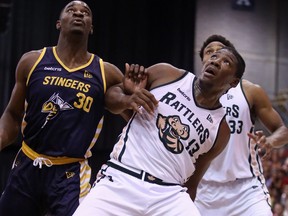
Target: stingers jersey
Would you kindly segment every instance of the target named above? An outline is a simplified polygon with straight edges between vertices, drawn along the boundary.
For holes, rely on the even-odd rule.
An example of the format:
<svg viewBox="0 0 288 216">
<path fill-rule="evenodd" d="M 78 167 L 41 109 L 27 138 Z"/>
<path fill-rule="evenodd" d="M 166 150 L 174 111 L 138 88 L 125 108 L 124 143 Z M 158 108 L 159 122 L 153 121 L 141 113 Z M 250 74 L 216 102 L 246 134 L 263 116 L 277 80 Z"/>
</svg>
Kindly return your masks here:
<svg viewBox="0 0 288 216">
<path fill-rule="evenodd" d="M 229 125 L 231 132 L 229 143 L 221 154 L 217 158 L 213 160 L 209 168 L 202 179 L 208 181 L 224 182 L 233 181 L 237 179 L 255 176 L 261 176 L 262 174 L 260 157 L 258 156 L 257 151 L 256 144 L 250 141 L 249 137 L 247 135 L 248 132 L 252 132 L 254 129 L 254 123 L 250 114 L 250 108 L 242 89 L 242 83 L 240 82 L 235 88 L 231 88 L 228 93 L 222 96 L 220 100 L 226 111 L 226 119 Z"/>
<path fill-rule="evenodd" d="M 181 78 L 170 83 L 152 89 L 151 92 L 159 102 L 157 109 L 151 115 L 142 108 L 142 114 L 135 114 L 124 129 L 110 156 L 112 161 L 118 160 L 125 165 L 133 167 L 137 169 L 146 171 L 152 175 L 161 179 L 165 182 L 183 184 L 193 173 L 195 169 L 194 164 L 199 156 L 210 150 L 213 146 L 218 133 L 219 125 L 225 116 L 225 111 L 222 106 L 212 110 L 202 108 L 195 103 L 193 88 L 196 77 L 191 73 L 186 72 Z"/>
<path fill-rule="evenodd" d="M 61 61 L 57 55 L 55 47 L 49 47 L 43 49 L 39 58 L 30 72 L 27 81 L 27 86 L 26 107 L 22 131 L 25 143 L 33 150 L 39 154 L 57 157 L 62 156 L 81 158 L 90 156 L 90 149 L 94 145 L 101 130 L 102 126 L 104 111 L 104 94 L 106 90 L 106 86 L 102 59 L 92 54 L 90 60 L 85 64 L 76 68 L 69 68 Z"/>
</svg>

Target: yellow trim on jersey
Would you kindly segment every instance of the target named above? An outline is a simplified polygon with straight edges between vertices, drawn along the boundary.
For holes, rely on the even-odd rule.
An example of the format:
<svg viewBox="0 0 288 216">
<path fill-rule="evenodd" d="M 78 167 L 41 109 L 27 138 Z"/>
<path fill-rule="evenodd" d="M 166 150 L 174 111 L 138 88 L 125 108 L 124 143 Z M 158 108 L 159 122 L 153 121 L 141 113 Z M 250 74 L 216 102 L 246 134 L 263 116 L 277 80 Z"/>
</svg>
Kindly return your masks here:
<svg viewBox="0 0 288 216">
<path fill-rule="evenodd" d="M 91 168 L 88 163 L 87 161 L 83 161 L 85 162 L 80 162 L 81 165 L 80 170 L 80 198 L 86 196 L 90 190 L 91 188 L 90 180 L 91 176 Z"/>
<path fill-rule="evenodd" d="M 34 160 L 37 158 L 41 157 L 47 159 L 51 161 L 52 165 L 61 165 L 66 164 L 83 161 L 86 159 L 84 158 L 78 158 L 60 157 L 54 157 L 41 154 L 39 154 L 33 150 L 23 141 L 22 144 L 22 148 L 21 148 L 24 154 L 32 160 Z"/>
<path fill-rule="evenodd" d="M 102 59 L 100 58 L 99 60 L 101 71 L 103 81 L 104 95 L 106 92 L 106 81 L 105 76 L 104 63 Z"/>
<path fill-rule="evenodd" d="M 28 83 L 30 79 L 31 75 L 35 68 L 43 57 L 46 51 L 46 47 L 44 47 L 40 55 L 37 60 L 34 64 L 29 73 L 26 81 L 26 86 L 28 86 Z"/>
<path fill-rule="evenodd" d="M 53 48 L 52 46 L 54 56 L 61 66 L 67 70 L 69 72 L 73 72 L 79 70 L 88 66 L 89 65 L 90 65 L 94 58 L 94 54 L 91 54 L 91 56 L 88 62 L 85 64 L 76 68 L 71 68 L 73 69 L 68 68 L 61 60 L 58 56 L 56 50 L 56 46 L 54 46 Z"/>
<path fill-rule="evenodd" d="M 93 155 L 92 154 L 91 150 L 92 148 L 95 144 L 100 134 L 103 127 L 104 116 L 103 115 L 99 122 L 96 129 L 94 136 L 90 144 L 88 149 L 85 154 L 85 158 L 89 158 Z"/>
</svg>

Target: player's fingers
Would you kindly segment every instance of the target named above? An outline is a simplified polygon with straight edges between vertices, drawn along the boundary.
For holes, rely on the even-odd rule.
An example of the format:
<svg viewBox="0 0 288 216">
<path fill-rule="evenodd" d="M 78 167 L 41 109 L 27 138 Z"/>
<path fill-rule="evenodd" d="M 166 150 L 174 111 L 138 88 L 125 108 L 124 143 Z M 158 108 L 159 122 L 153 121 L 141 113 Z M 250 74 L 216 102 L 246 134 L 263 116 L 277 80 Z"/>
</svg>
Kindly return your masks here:
<svg viewBox="0 0 288 216">
<path fill-rule="evenodd" d="M 148 113 L 153 114 L 156 107 L 157 105 L 158 107 L 158 102 L 154 96 L 154 95 L 147 91 L 143 91 L 140 97 L 139 98 L 138 105 L 142 106 Z"/>
<path fill-rule="evenodd" d="M 142 112 L 139 105 L 135 102 L 132 102 L 131 105 L 131 109 L 136 112 L 142 114 Z"/>
<path fill-rule="evenodd" d="M 146 75 L 147 75 L 147 71 L 144 66 L 141 65 L 139 69 L 139 78 L 141 79 L 145 79 Z"/>
<path fill-rule="evenodd" d="M 130 65 L 127 63 L 125 63 L 125 76 L 128 77 L 129 77 L 130 71 L 129 72 Z"/>
<path fill-rule="evenodd" d="M 261 130 L 257 131 L 254 133 L 259 137 L 263 136 L 264 134 L 265 133 Z"/>
<path fill-rule="evenodd" d="M 249 138 L 255 140 L 253 141 L 257 142 L 257 136 L 249 132 L 248 134 L 247 132 L 247 134 Z"/>
<path fill-rule="evenodd" d="M 270 159 L 271 155 L 271 150 L 272 149 L 269 148 L 265 149 L 265 151 L 261 154 L 264 154 L 262 157 L 263 160 L 267 160 Z"/>
</svg>

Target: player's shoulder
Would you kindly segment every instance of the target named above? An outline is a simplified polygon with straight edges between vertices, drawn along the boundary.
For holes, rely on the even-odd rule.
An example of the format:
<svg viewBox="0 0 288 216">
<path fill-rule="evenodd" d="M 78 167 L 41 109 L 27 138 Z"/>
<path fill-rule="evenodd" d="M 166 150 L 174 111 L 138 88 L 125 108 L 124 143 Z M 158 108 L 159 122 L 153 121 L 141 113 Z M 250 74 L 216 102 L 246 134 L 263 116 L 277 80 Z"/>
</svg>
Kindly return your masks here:
<svg viewBox="0 0 288 216">
<path fill-rule="evenodd" d="M 258 84 L 257 84 L 245 79 L 243 79 L 242 82 L 242 87 L 246 95 L 248 94 L 250 95 L 257 96 L 258 93 L 264 93 L 264 89 Z"/>
<path fill-rule="evenodd" d="M 265 91 L 260 85 L 247 80 L 244 80 L 243 78 L 242 83 L 243 90 L 245 94 L 248 101 L 251 105 L 257 102 L 257 101 L 266 100 L 268 99 L 267 93 Z"/>
<path fill-rule="evenodd" d="M 34 64 L 40 56 L 44 49 L 45 48 L 37 50 L 32 50 L 27 52 L 23 54 L 20 60 L 20 62 L 22 62 L 28 64 L 30 64 L 28 63 Z"/>
<path fill-rule="evenodd" d="M 39 49 L 41 50 L 32 50 L 27 52 L 22 55 L 18 63 L 17 68 L 19 72 L 24 71 L 25 74 L 27 74 L 35 64 L 39 58 L 44 49 Z"/>
</svg>

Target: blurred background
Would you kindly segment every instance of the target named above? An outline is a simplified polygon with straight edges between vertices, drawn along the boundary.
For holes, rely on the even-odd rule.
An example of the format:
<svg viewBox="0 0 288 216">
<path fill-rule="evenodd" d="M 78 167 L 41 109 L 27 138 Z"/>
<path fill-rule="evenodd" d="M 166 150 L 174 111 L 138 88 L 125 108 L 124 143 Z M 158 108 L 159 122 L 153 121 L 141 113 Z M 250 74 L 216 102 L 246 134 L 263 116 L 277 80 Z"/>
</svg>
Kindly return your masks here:
<svg viewBox="0 0 288 216">
<path fill-rule="evenodd" d="M 157 0 L 101 0 L 86 0 L 93 13 L 94 32 L 89 41 L 89 51 L 95 53 L 106 61 L 113 63 L 123 71 L 125 62 L 132 63 L 137 63 L 147 66 L 160 62 L 168 62 L 178 67 L 186 69 L 196 74 L 200 72 L 201 64 L 198 52 L 204 40 L 212 34 L 221 34 L 231 41 L 244 58 L 247 66 L 243 77 L 262 86 L 269 96 L 275 108 L 280 114 L 287 126 L 288 118 L 288 23 L 288 1 L 284 0 L 186 0 L 171 1 Z M 0 0 L 0 114 L 2 114 L 9 100 L 15 80 L 15 68 L 21 56 L 27 51 L 40 49 L 46 46 L 53 46 L 57 44 L 58 34 L 55 26 L 61 10 L 69 1 L 65 0 Z M 285 202 L 288 212 L 288 147 L 274 151 L 270 161 L 264 162 L 264 172 L 273 202 L 273 207 L 279 204 L 284 209 Z M 125 123 L 121 117 L 113 115 L 107 112 L 102 133 L 93 151 L 91 163 L 95 173 L 107 159 L 115 141 Z M 0 192 L 3 190 L 15 155 L 20 147 L 20 134 L 19 139 L 12 145 L 0 152 Z M 260 122 L 256 122 L 256 128 L 266 130 Z"/>
</svg>

